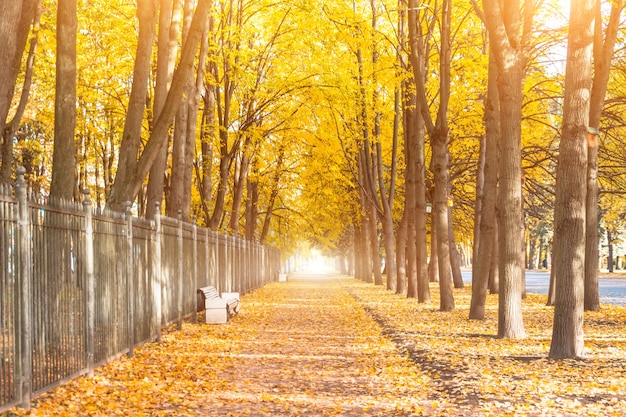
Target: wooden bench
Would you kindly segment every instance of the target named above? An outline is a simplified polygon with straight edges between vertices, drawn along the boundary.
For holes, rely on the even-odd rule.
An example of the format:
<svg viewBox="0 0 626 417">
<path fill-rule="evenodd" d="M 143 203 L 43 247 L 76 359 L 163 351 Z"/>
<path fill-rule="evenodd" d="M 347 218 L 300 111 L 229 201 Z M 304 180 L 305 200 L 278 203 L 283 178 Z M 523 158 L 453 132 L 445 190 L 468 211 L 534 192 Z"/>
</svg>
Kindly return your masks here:
<svg viewBox="0 0 626 417">
<path fill-rule="evenodd" d="M 216 324 L 227 323 L 230 318 L 239 312 L 240 306 L 240 300 L 239 293 L 235 292 L 227 292 L 220 295 L 215 287 L 208 286 L 197 289 L 197 312 L 205 310 L 205 322 L 209 324 Z"/>
</svg>

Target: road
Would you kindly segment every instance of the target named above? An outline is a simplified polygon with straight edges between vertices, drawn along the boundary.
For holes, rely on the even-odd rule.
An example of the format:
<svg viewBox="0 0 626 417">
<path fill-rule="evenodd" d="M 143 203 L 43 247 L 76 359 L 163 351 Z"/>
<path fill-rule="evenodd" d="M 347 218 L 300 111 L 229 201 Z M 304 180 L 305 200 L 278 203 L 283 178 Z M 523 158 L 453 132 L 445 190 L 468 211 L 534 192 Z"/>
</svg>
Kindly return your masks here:
<svg viewBox="0 0 626 417">
<path fill-rule="evenodd" d="M 622 305 L 626 305 L 626 278 L 607 278 L 599 277 L 600 299 L 601 303 Z M 537 271 L 526 271 L 526 284 L 527 292 L 531 293 L 546 294 L 548 293 L 550 275 L 549 272 Z M 462 271 L 464 282 L 471 283 L 471 269 Z"/>
</svg>

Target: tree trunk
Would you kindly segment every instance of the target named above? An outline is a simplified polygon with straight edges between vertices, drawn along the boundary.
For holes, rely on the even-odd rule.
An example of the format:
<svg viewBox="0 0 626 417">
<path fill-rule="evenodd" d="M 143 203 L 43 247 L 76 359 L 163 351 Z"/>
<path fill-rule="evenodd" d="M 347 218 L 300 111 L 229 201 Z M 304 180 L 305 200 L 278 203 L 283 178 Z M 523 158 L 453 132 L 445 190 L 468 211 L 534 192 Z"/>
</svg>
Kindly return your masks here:
<svg viewBox="0 0 626 417">
<path fill-rule="evenodd" d="M 536 253 L 537 245 L 537 239 L 534 232 L 529 233 L 528 245 L 529 251 L 527 269 L 531 270 L 537 268 L 537 251 Z"/>
<path fill-rule="evenodd" d="M 201 141 L 201 145 L 200 188 L 200 195 L 203 202 L 203 207 L 205 207 L 205 215 L 207 219 L 211 216 L 206 206 L 206 202 L 211 201 L 213 192 L 213 184 L 211 175 L 213 164 L 213 142 L 215 138 L 214 124 L 215 122 L 215 104 L 214 87 L 207 87 L 204 96 L 204 104 L 202 120 L 200 132 Z"/>
<path fill-rule="evenodd" d="M 216 92 L 216 86 L 204 82 L 203 107 L 200 132 L 201 152 L 201 160 L 199 164 L 199 178 L 198 183 L 200 198 L 207 225 L 211 217 L 211 213 L 208 203 L 212 201 L 213 193 L 213 183 L 212 176 L 215 132 Z M 202 43 L 206 42 L 207 58 L 209 54 L 210 39 L 213 39 L 214 33 L 214 20 L 209 16 L 208 32 Z M 207 64 L 206 72 L 211 72 L 212 64 Z"/>
<path fill-rule="evenodd" d="M 382 266 L 380 256 L 380 242 L 378 234 L 376 211 L 373 203 L 369 204 L 368 222 L 370 241 L 370 246 L 373 272 L 375 285 L 383 285 L 384 283 L 382 275 Z"/>
<path fill-rule="evenodd" d="M 193 70 L 196 53 L 206 26 L 208 14 L 210 10 L 211 0 L 199 0 L 192 22 L 187 40 L 184 44 L 179 64 L 173 76 L 171 86 L 162 111 L 155 123 L 153 130 L 138 161 L 136 159 L 136 153 L 129 152 L 125 155 L 121 150 L 118 172 L 109 197 L 108 206 L 115 210 L 119 210 L 125 202 L 134 200 L 159 151 L 166 141 L 169 128 L 173 121 L 183 94 L 184 88 Z M 146 53 L 147 62 L 136 63 L 137 67 L 150 64 L 150 53 L 137 46 L 138 50 Z M 137 139 L 125 134 L 122 140 L 122 147 L 125 142 L 136 140 Z M 140 87 L 134 84 L 142 84 L 137 78 L 133 78 L 133 90 Z M 142 118 L 137 115 L 139 125 L 136 133 L 140 134 Z M 154 39 L 154 27 L 152 27 L 151 39 Z M 136 94 L 131 91 L 131 103 Z M 152 40 L 148 48 L 151 52 Z M 140 107 L 143 115 L 143 102 Z M 145 93 L 142 100 L 145 102 Z"/>
<path fill-rule="evenodd" d="M 521 189 L 521 147 L 522 87 L 525 76 L 526 54 L 532 29 L 534 7 L 521 7 L 519 0 L 503 2 L 496 0 L 483 0 L 484 19 L 490 36 L 491 49 L 498 67 L 498 81 L 500 104 L 501 137 L 499 149 L 499 185 L 498 198 L 499 269 L 500 273 L 498 336 L 505 338 L 524 338 L 525 334 L 522 315 L 522 280 L 523 266 L 520 262 L 521 245 L 520 232 L 520 220 L 522 212 Z M 524 2 L 524 6 L 528 6 L 530 2 Z"/>
<path fill-rule="evenodd" d="M 245 233 L 244 235 L 246 240 L 253 241 L 256 239 L 256 228 L 258 220 L 258 200 L 259 196 L 258 187 L 258 181 L 247 178 L 247 195 L 245 217 Z"/>
<path fill-rule="evenodd" d="M 609 273 L 613 273 L 614 271 L 614 261 L 613 246 L 612 242 L 613 240 L 611 231 L 607 230 L 607 239 L 608 253 L 607 260 L 608 266 L 607 268 Z"/>
<path fill-rule="evenodd" d="M 187 132 L 188 103 L 189 85 L 185 86 L 185 92 L 181 101 L 174 124 L 174 132 L 172 144 L 172 150 L 171 175 L 169 193 L 167 200 L 166 212 L 169 217 L 175 218 L 180 210 L 184 221 L 189 221 L 188 213 L 182 212 L 183 202 L 183 197 L 186 192 L 184 181 L 184 169 L 187 162 L 185 159 L 186 154 Z"/>
<path fill-rule="evenodd" d="M 41 8 L 41 0 L 37 0 L 32 23 L 33 33 L 30 42 L 26 64 L 23 86 L 18 105 L 14 115 L 10 122 L 2 129 L 4 120 L 0 121 L 0 132 L 2 132 L 2 140 L 0 168 L 0 183 L 10 183 L 14 159 L 13 152 L 13 148 L 14 138 L 19 127 L 28 102 L 34 70 L 34 65 L 36 54 L 40 24 Z M 23 15 L 31 15 L 29 10 L 23 10 Z M 5 59 L 4 62 L 10 61 L 10 59 Z M 25 30 L 20 29 L 20 34 Z M 30 24 L 26 26 L 30 29 Z M 29 7 L 23 6 L 27 9 Z"/>
<path fill-rule="evenodd" d="M 0 88 L 0 132 L 2 136 L 2 163 L 0 167 L 0 182 L 10 182 L 13 158 L 13 136 L 5 132 L 12 127 L 7 125 L 7 120 L 11 106 L 23 54 L 33 20 L 36 20 L 35 25 L 38 26 L 38 16 L 41 5 L 41 0 L 13 0 L 0 2 L 0 45 Z M 27 97 L 27 89 L 28 75 L 25 80 L 24 89 Z M 13 121 L 18 121 L 20 117 L 13 117 Z M 25 101 L 25 96 L 23 92 L 21 101 Z M 34 45 L 31 43 L 31 51 L 34 51 Z"/>
<path fill-rule="evenodd" d="M 441 11 L 440 84 L 439 95 L 440 100 L 436 123 L 433 130 L 430 126 L 428 130 L 433 150 L 433 158 L 435 190 L 434 203 L 434 215 L 436 222 L 438 242 L 439 259 L 440 311 L 451 311 L 455 308 L 452 287 L 450 253 L 449 222 L 449 211 L 448 202 L 450 198 L 449 191 L 449 152 L 448 148 L 449 140 L 449 132 L 447 115 L 450 92 L 450 66 L 451 54 L 450 47 L 452 4 L 451 0 L 443 0 Z M 425 96 L 421 93 L 420 98 Z"/>
<path fill-rule="evenodd" d="M 193 214 L 191 211 L 191 201 L 193 182 L 194 165 L 196 161 L 196 134 L 199 110 L 199 105 L 205 80 L 206 67 L 206 63 L 208 55 L 208 24 L 205 24 L 204 33 L 201 39 L 196 76 L 195 81 L 193 75 L 190 78 L 190 87 L 191 91 L 187 108 L 188 113 L 186 127 L 187 131 L 186 135 L 185 158 L 186 164 L 184 168 L 184 179 L 185 193 L 182 200 L 182 207 L 183 213 L 188 213 L 189 219 L 193 219 Z M 192 16 L 192 10 L 189 10 L 189 16 Z"/>
<path fill-rule="evenodd" d="M 191 178 L 189 173 L 193 163 L 193 156 L 195 149 L 195 120 L 197 116 L 197 107 L 194 107 L 192 102 L 195 96 L 195 86 L 193 73 L 189 73 L 174 124 L 174 132 L 172 154 L 172 170 L 169 197 L 168 195 L 167 215 L 174 218 L 180 212 L 184 221 L 190 221 L 189 203 L 191 192 Z M 183 10 L 183 25 L 182 34 L 183 44 L 187 39 L 193 14 L 193 1 L 185 0 Z M 198 64 L 199 72 L 202 72 L 202 65 Z M 194 129 L 189 129 L 192 122 Z M 203 33 L 202 39 L 206 38 Z"/>
<path fill-rule="evenodd" d="M 407 291 L 406 279 L 407 277 L 407 261 L 406 257 L 407 239 L 407 209 L 405 204 L 403 216 L 396 232 L 396 271 L 397 277 L 396 294 L 402 294 L 406 295 Z"/>
<path fill-rule="evenodd" d="M 360 261 L 359 269 L 360 273 L 357 278 L 366 283 L 373 283 L 372 276 L 372 268 L 370 244 L 369 229 L 367 223 L 367 219 L 365 215 L 360 215 L 358 228 L 359 230 L 359 234 L 357 244 L 355 251 Z"/>
<path fill-rule="evenodd" d="M 435 221 L 438 255 L 439 278 L 440 294 L 440 311 L 450 311 L 454 310 L 454 301 L 452 289 L 452 284 L 450 256 L 450 243 L 448 229 L 448 207 L 447 203 L 448 199 L 448 158 L 447 149 L 448 135 L 447 130 L 437 131 L 437 135 L 432 138 L 434 166 L 435 188 L 433 217 Z"/>
<path fill-rule="evenodd" d="M 2 41 L 0 44 L 0 55 L 3 65 L 0 66 L 0 123 L 1 131 L 4 131 L 4 127 L 7 120 L 10 109 L 20 65 L 22 54 L 24 50 L 28 32 L 30 25 L 20 26 L 23 10 L 28 1 L 26 0 L 13 0 L 0 3 L 0 33 Z M 27 29 L 22 43 L 18 35 L 18 30 L 24 30 L 25 26 Z"/>
<path fill-rule="evenodd" d="M 429 282 L 428 269 L 427 227 L 426 198 L 426 173 L 425 150 L 425 128 L 423 118 L 419 116 L 418 111 L 417 124 L 417 145 L 414 150 L 416 152 L 415 159 L 415 233 L 416 255 L 416 271 L 418 302 L 423 303 L 430 302 L 431 298 Z"/>
<path fill-rule="evenodd" d="M 461 271 L 461 261 L 459 252 L 457 246 L 453 228 L 452 226 L 451 209 L 448 209 L 448 228 L 450 251 L 450 263 L 452 275 L 454 286 L 454 288 L 464 288 L 464 284 Z"/>
<path fill-rule="evenodd" d="M 494 233 L 491 258 L 491 264 L 489 270 L 489 290 L 490 294 L 499 294 L 500 281 L 499 278 L 499 253 L 498 238 L 497 221 L 494 225 Z"/>
<path fill-rule="evenodd" d="M 76 38 L 78 22 L 77 17 L 77 0 L 59 0 L 57 15 L 57 48 L 54 144 L 51 187 L 50 185 L 50 196 L 57 199 L 71 200 L 78 191 L 78 185 L 76 179 L 76 146 L 75 142 L 76 112 L 76 83 L 77 79 L 76 58 Z"/>
<path fill-rule="evenodd" d="M 250 134 L 246 132 L 241 132 L 239 133 L 245 135 L 244 143 L 240 150 L 240 155 L 239 164 L 234 176 L 232 204 L 231 209 L 231 216 L 228 227 L 232 232 L 239 233 L 239 222 L 247 176 L 250 165 L 252 149 L 250 149 L 252 145 Z"/>
<path fill-rule="evenodd" d="M 598 188 L 598 146 L 597 137 L 599 133 L 601 116 L 608 83 L 611 62 L 620 21 L 620 17 L 625 3 L 621 0 L 612 3 L 611 13 L 604 40 L 602 34 L 602 22 L 600 2 L 598 0 L 595 9 L 594 52 L 594 66 L 589 119 L 590 134 L 588 143 L 586 212 L 585 272 L 585 284 L 584 309 L 588 311 L 598 311 L 600 307 L 598 280 L 598 264 L 599 258 L 598 247 L 599 243 Z"/>
<path fill-rule="evenodd" d="M 479 153 L 476 176 L 476 191 L 474 209 L 474 218 L 473 241 L 471 263 L 473 271 L 478 257 L 478 252 L 481 240 L 480 227 L 482 217 L 484 202 L 485 170 L 486 156 L 486 135 L 484 135 L 480 138 Z"/>
<path fill-rule="evenodd" d="M 450 91 L 450 46 L 451 0 L 444 0 L 441 7 L 441 19 L 439 105 L 435 124 L 430 114 L 429 101 L 426 95 L 424 68 L 428 58 L 424 44 L 420 42 L 421 35 L 418 14 L 419 9 L 417 0 L 410 0 L 408 13 L 409 19 L 409 54 L 415 82 L 418 108 L 430 139 L 433 152 L 433 158 L 435 189 L 433 217 L 433 232 L 436 228 L 440 280 L 440 310 L 445 311 L 450 311 L 454 309 L 454 301 L 452 291 L 452 283 L 450 273 L 450 262 L 447 209 L 449 176 L 448 169 L 448 129 L 447 116 Z M 430 23 L 436 22 L 434 15 Z M 435 243 L 431 238 L 431 246 Z"/>
<path fill-rule="evenodd" d="M 394 228 L 393 219 L 390 212 L 389 215 L 385 214 L 382 219 L 382 225 L 384 240 L 385 254 L 386 286 L 387 290 L 395 292 L 397 283 L 396 274 L 396 261 Z"/>
<path fill-rule="evenodd" d="M 523 266 L 520 255 L 522 250 L 520 236 L 521 232 L 520 221 L 522 211 L 521 188 L 521 115 L 522 93 L 521 88 L 524 68 L 519 65 L 503 70 L 500 85 L 499 83 L 501 119 L 501 130 L 502 134 L 498 153 L 500 162 L 499 166 L 498 217 L 499 249 L 499 263 L 500 279 L 498 336 L 504 338 L 524 338 L 525 334 L 522 315 L 522 282 Z"/>
<path fill-rule="evenodd" d="M 523 194 L 520 190 L 520 199 L 522 206 L 520 218 L 520 229 L 521 231 L 519 239 L 520 239 L 520 264 L 522 265 L 521 274 L 521 287 L 522 293 L 521 295 L 522 299 L 526 299 L 526 267 L 527 263 L 526 238 L 526 228 L 524 214 L 523 203 L 524 199 Z M 522 183 L 524 181 L 522 178 Z M 523 173 L 522 176 L 523 179 Z"/>
<path fill-rule="evenodd" d="M 431 246 L 430 259 L 428 267 L 429 278 L 429 282 L 439 282 L 439 276 L 438 245 L 437 232 L 436 221 L 436 217 L 431 214 Z"/>
<path fill-rule="evenodd" d="M 361 229 L 358 223 L 359 216 L 355 213 L 353 222 L 354 232 L 353 246 L 354 262 L 355 271 L 354 275 L 355 279 L 359 280 L 364 281 L 363 263 L 362 254 L 362 242 L 363 238 Z"/>
<path fill-rule="evenodd" d="M 554 261 L 556 286 L 554 320 L 552 339 L 549 357 L 554 358 L 580 357 L 584 355 L 583 326 L 584 295 L 585 241 L 585 220 L 587 149 L 589 114 L 589 93 L 592 83 L 592 57 L 594 10 L 595 0 L 573 0 L 570 18 L 564 97 L 563 122 L 556 181 L 555 212 Z"/>
<path fill-rule="evenodd" d="M 178 47 L 182 9 L 182 0 L 177 0 L 172 7 L 172 0 L 160 0 L 159 21 L 159 28 L 157 44 L 157 52 L 156 75 L 153 110 L 155 121 L 160 116 L 168 91 L 174 69 Z M 155 202 L 162 202 L 165 186 L 168 151 L 168 147 L 166 143 L 159 152 L 150 170 L 147 188 L 147 202 L 146 219 L 154 218 L 156 207 Z"/>
<path fill-rule="evenodd" d="M 498 160 L 497 147 L 500 134 L 499 121 L 499 103 L 497 81 L 497 67 L 492 54 L 490 54 L 489 62 L 488 85 L 484 119 L 486 130 L 484 144 L 485 148 L 484 177 L 484 184 L 483 197 L 478 236 L 479 244 L 472 267 L 472 294 L 470 306 L 469 319 L 484 319 L 487 292 L 490 280 L 493 255 L 498 246 L 494 244 L 496 237 L 496 209 L 495 205 L 497 192 L 497 168 Z"/>
<path fill-rule="evenodd" d="M 137 169 L 137 160 L 141 142 L 141 133 L 148 87 L 153 43 L 155 34 L 156 19 L 157 15 L 154 0 L 139 0 L 137 8 L 137 15 L 139 22 L 139 33 L 133 75 L 133 82 L 130 95 L 123 134 L 119 152 L 119 160 L 115 180 L 109 198 L 110 207 L 118 211 L 124 211 L 126 201 L 133 201 L 135 196 L 131 199 L 129 194 L 125 193 L 122 196 L 122 181 L 126 186 Z"/>
<path fill-rule="evenodd" d="M 414 93 L 409 93 L 408 102 L 410 107 L 405 112 L 405 157 L 407 162 L 405 170 L 405 213 L 407 214 L 406 267 L 407 297 L 414 298 L 418 296 L 417 281 L 417 254 L 416 213 L 417 169 L 415 161 L 418 150 L 417 144 L 418 142 L 417 119 L 420 115 L 415 111 L 416 101 Z"/>
<path fill-rule="evenodd" d="M 266 213 L 263 224 L 260 238 L 260 242 L 263 244 L 265 243 L 271 221 L 276 198 L 278 197 L 280 183 L 280 179 L 282 174 L 284 163 L 285 150 L 284 145 L 280 144 L 279 151 L 278 159 L 276 165 L 276 170 L 274 174 L 273 183 L 267 208 Z"/>
<path fill-rule="evenodd" d="M 550 277 L 548 295 L 546 305 L 549 306 L 554 306 L 555 302 L 555 268 L 552 267 L 550 271 Z"/>
</svg>

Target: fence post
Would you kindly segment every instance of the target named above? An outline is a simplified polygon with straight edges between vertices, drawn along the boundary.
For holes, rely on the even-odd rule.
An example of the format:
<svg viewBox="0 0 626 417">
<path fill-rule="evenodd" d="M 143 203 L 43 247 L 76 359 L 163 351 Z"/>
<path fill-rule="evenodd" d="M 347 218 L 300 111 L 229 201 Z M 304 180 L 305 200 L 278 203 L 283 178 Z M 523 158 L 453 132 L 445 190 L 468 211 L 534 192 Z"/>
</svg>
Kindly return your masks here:
<svg viewBox="0 0 626 417">
<path fill-rule="evenodd" d="M 155 321 L 156 341 L 160 343 L 162 334 L 162 275 L 161 271 L 162 265 L 161 250 L 161 213 L 160 204 L 157 200 L 155 203 L 154 219 L 155 225 L 154 249 L 153 266 L 153 296 Z"/>
<path fill-rule="evenodd" d="M 198 247 L 197 234 L 197 219 L 195 215 L 193 218 L 192 234 L 193 238 L 193 291 L 195 292 L 198 287 L 198 261 L 197 263 L 198 255 L 198 250 L 197 245 Z M 192 323 L 197 323 L 197 306 L 194 304 L 192 318 Z M 196 297 L 192 297 L 193 300 L 196 300 Z"/>
<path fill-rule="evenodd" d="M 21 406 L 29 411 L 32 393 L 32 307 L 31 256 L 30 227 L 27 196 L 27 185 L 24 179 L 25 168 L 18 167 L 18 179 L 15 187 L 18 205 L 17 204 L 18 244 L 17 250 L 19 261 L 17 275 L 19 279 L 19 292 L 21 296 L 19 300 L 19 326 L 15 326 L 20 335 L 15 339 L 19 341 L 19 347 L 17 351 L 17 358 L 18 376 L 16 385 L 18 397 L 22 399 Z"/>
<path fill-rule="evenodd" d="M 182 329 L 183 295 L 183 275 L 184 271 L 183 262 L 183 231 L 182 210 L 178 210 L 178 233 L 177 231 L 178 253 L 178 288 L 177 311 L 177 329 L 180 330 Z"/>
<path fill-rule="evenodd" d="M 93 232 L 92 203 L 90 199 L 88 189 L 83 189 L 84 200 L 83 201 L 83 209 L 85 216 L 85 262 L 86 284 L 86 305 L 87 309 L 86 320 L 86 347 L 88 376 L 93 378 L 94 372 L 94 365 L 95 347 L 94 343 L 95 327 L 95 284 L 94 261 Z"/>
<path fill-rule="evenodd" d="M 134 337 L 134 308 L 135 304 L 134 300 L 135 296 L 134 291 L 134 272 L 133 235 L 133 226 L 131 210 L 131 202 L 127 200 L 126 205 L 125 216 L 127 232 L 126 231 L 127 243 L 127 285 L 128 307 L 128 327 L 129 349 L 127 356 L 132 358 L 134 354 L 134 346 L 135 342 Z"/>
</svg>

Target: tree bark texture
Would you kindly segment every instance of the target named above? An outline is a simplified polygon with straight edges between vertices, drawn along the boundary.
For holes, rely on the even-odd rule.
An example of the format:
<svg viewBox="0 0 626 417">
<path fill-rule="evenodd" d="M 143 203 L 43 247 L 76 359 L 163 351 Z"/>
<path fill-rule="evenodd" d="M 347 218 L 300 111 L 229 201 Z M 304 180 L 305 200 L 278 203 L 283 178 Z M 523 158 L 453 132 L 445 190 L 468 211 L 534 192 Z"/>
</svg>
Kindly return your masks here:
<svg viewBox="0 0 626 417">
<path fill-rule="evenodd" d="M 598 280 L 599 244 L 598 183 L 598 137 L 600 130 L 600 121 L 609 78 L 610 67 L 620 21 L 620 17 L 624 8 L 624 2 L 621 0 L 613 3 L 604 38 L 602 27 L 601 4 L 597 2 L 595 8 L 595 21 L 593 54 L 594 58 L 593 63 L 594 67 L 589 119 L 590 134 L 587 146 L 587 184 L 586 207 L 585 279 L 584 309 L 588 311 L 598 311 L 600 307 Z"/>
<path fill-rule="evenodd" d="M 501 71 L 502 80 L 499 86 L 501 118 L 501 138 L 498 149 L 499 167 L 499 189 L 497 199 L 498 206 L 499 260 L 500 281 L 498 335 L 503 338 L 524 338 L 525 334 L 522 315 L 522 280 L 523 266 L 520 256 L 522 250 L 520 221 L 522 210 L 521 187 L 521 114 L 522 95 L 521 86 L 524 69 L 519 64 Z"/>
<path fill-rule="evenodd" d="M 524 6 L 531 6 L 522 8 L 519 0 L 503 2 L 496 0 L 483 0 L 484 19 L 490 36 L 491 49 L 498 68 L 498 90 L 500 102 L 500 118 L 501 138 L 499 142 L 499 189 L 497 198 L 498 212 L 499 266 L 499 305 L 498 336 L 504 338 L 521 338 L 525 337 L 522 313 L 522 280 L 523 266 L 520 255 L 522 250 L 520 220 L 522 212 L 521 185 L 522 181 L 521 154 L 522 87 L 525 76 L 526 50 L 532 26 L 532 14 L 534 10 L 530 1 L 525 1 Z"/>
<path fill-rule="evenodd" d="M 0 48 L 0 89 L 0 132 L 3 138 L 2 147 L 2 164 L 0 168 L 0 182 L 9 182 L 12 169 L 12 155 L 13 135 L 6 135 L 7 121 L 12 101 L 14 95 L 22 57 L 25 48 L 32 22 L 36 14 L 36 10 L 40 8 L 40 0 L 13 0 L 1 2 L 0 7 Z"/>
<path fill-rule="evenodd" d="M 26 20 L 32 13 L 32 25 L 33 29 L 31 38 L 30 38 L 23 85 L 16 111 L 11 120 L 4 125 L 4 120 L 0 120 L 0 131 L 2 135 L 0 170 L 0 183 L 9 183 L 11 180 L 11 175 L 13 171 L 13 146 L 15 137 L 19 127 L 27 105 L 33 78 L 35 58 L 39 38 L 39 34 L 41 10 L 41 0 L 28 2 L 23 8 L 22 17 L 22 22 L 27 28 L 20 28 L 18 32 L 18 44 L 22 40 L 21 35 L 28 32 L 30 26 Z M 8 80 L 7 83 L 9 87 L 13 85 L 15 89 L 15 81 Z M 10 57 L 2 61 L 5 62 L 10 62 Z M 21 54 L 15 54 L 16 61 Z M 34 12 L 29 9 L 34 4 Z"/>
<path fill-rule="evenodd" d="M 489 290 L 490 294 L 499 294 L 500 281 L 499 278 L 499 254 L 498 235 L 498 231 L 497 220 L 494 224 L 494 230 L 493 245 L 491 257 L 491 262 L 489 272 Z"/>
<path fill-rule="evenodd" d="M 417 285 L 417 256 L 416 213 L 417 168 L 414 162 L 415 156 L 418 152 L 417 145 L 417 122 L 416 120 L 419 116 L 415 110 L 416 102 L 414 94 L 409 93 L 408 103 L 413 105 L 413 107 L 405 111 L 406 124 L 405 139 L 405 157 L 408 162 L 405 170 L 405 181 L 406 185 L 405 196 L 405 211 L 407 224 L 406 239 L 406 269 L 407 297 L 414 298 L 418 296 Z"/>
<path fill-rule="evenodd" d="M 126 201 L 134 200 L 159 151 L 166 141 L 169 128 L 173 121 L 182 97 L 185 86 L 194 67 L 195 56 L 207 23 L 207 18 L 212 2 L 211 0 L 199 0 L 192 21 L 187 41 L 183 45 L 180 62 L 174 73 L 171 86 L 162 111 L 155 123 L 153 130 L 137 162 L 136 153 L 131 155 L 135 158 L 129 157 L 123 166 L 121 158 L 118 171 L 108 202 L 109 207 L 116 210 Z M 125 134 L 122 140 L 131 140 Z M 135 83 L 139 80 L 133 79 L 133 90 L 135 87 Z M 152 28 L 152 40 L 154 37 L 154 28 Z M 131 90 L 131 102 L 134 95 Z M 122 168 L 123 175 L 119 174 Z"/>
<path fill-rule="evenodd" d="M 178 47 L 178 39 L 180 34 L 182 11 L 182 0 L 177 0 L 173 6 L 171 0 L 160 0 L 157 46 L 156 78 L 154 96 L 153 112 L 155 121 L 159 117 L 163 108 L 167 95 L 173 74 Z M 156 206 L 153 202 L 162 202 L 165 188 L 169 142 L 170 138 L 168 133 L 167 140 L 159 152 L 149 172 L 149 179 L 147 187 L 147 202 L 146 219 L 153 219 L 156 208 L 163 205 Z"/>
<path fill-rule="evenodd" d="M 115 179 L 108 202 L 110 208 L 121 212 L 125 210 L 125 202 L 134 200 L 136 193 L 131 196 L 126 190 L 131 184 L 133 174 L 137 172 L 137 160 L 141 142 L 142 126 L 149 79 L 153 43 L 155 35 L 155 28 L 157 19 L 156 6 L 154 0 L 139 0 L 137 7 L 137 14 L 139 22 L 139 33 L 133 75 L 133 79 L 119 154 L 118 166 Z"/>
<path fill-rule="evenodd" d="M 448 230 L 450 250 L 450 262 L 452 277 L 454 285 L 454 288 L 464 288 L 464 284 L 461 271 L 461 260 L 459 252 L 457 248 L 456 240 L 452 224 L 452 208 L 449 208 L 448 213 Z"/>
<path fill-rule="evenodd" d="M 396 232 L 396 281 L 397 281 L 395 294 L 402 294 L 406 295 L 407 291 L 407 287 L 406 283 L 407 273 L 406 267 L 407 263 L 406 255 L 407 241 L 407 210 L 405 204 L 402 220 L 401 220 Z"/>
<path fill-rule="evenodd" d="M 451 266 L 450 259 L 450 242 L 448 228 L 448 156 L 447 152 L 448 134 L 447 129 L 443 130 L 438 130 L 436 135 L 432 138 L 434 165 L 435 188 L 433 218 L 435 218 L 438 256 L 440 296 L 440 311 L 450 311 L 454 310 L 454 300 L 452 288 Z"/>
<path fill-rule="evenodd" d="M 184 221 L 190 221 L 191 172 L 195 150 L 195 123 L 197 116 L 197 105 L 194 106 L 195 92 L 194 75 L 192 71 L 188 77 L 179 106 L 174 124 L 174 133 L 172 155 L 172 173 L 167 208 L 168 216 L 173 217 L 180 212 Z M 193 1 L 185 0 L 183 8 L 183 25 L 182 34 L 183 44 L 187 39 L 193 14 Z M 201 73 L 203 65 L 199 61 L 198 69 Z M 202 40 L 207 36 L 203 33 Z"/>
<path fill-rule="evenodd" d="M 417 284 L 418 302 L 423 303 L 428 303 L 431 299 L 428 271 L 427 221 L 426 204 L 426 183 L 425 148 L 425 134 L 424 121 L 419 115 L 417 121 L 417 145 L 415 149 L 417 153 L 415 160 L 416 165 L 415 172 L 416 177 L 415 190 L 415 227 L 416 249 L 416 266 Z"/>
<path fill-rule="evenodd" d="M 71 200 L 79 189 L 76 179 L 76 146 L 75 142 L 76 114 L 76 85 L 77 79 L 76 58 L 76 37 L 78 24 L 77 13 L 77 0 L 59 0 L 57 14 L 57 47 L 56 70 L 55 120 L 54 127 L 54 141 L 52 177 L 49 195 L 55 199 Z"/>
<path fill-rule="evenodd" d="M 484 180 L 482 198 L 482 212 L 479 217 L 480 221 L 478 232 L 478 245 L 472 267 L 472 294 L 470 306 L 469 319 L 484 320 L 486 299 L 490 278 L 490 274 L 495 237 L 496 219 L 497 171 L 498 160 L 497 147 L 500 135 L 499 120 L 499 103 L 497 81 L 497 68 L 494 57 L 490 54 L 489 63 L 488 84 L 484 118 L 485 128 L 484 152 Z"/>
<path fill-rule="evenodd" d="M 557 171 L 555 206 L 554 264 L 556 285 L 554 320 L 552 339 L 549 357 L 555 358 L 580 357 L 584 355 L 583 315 L 584 307 L 585 235 L 586 203 L 587 142 L 590 134 L 588 130 L 592 74 L 593 30 L 595 0 L 573 0 L 570 18 L 564 97 L 563 123 Z"/>
</svg>

